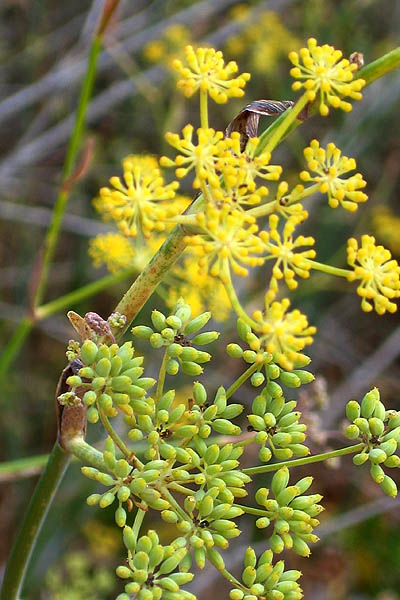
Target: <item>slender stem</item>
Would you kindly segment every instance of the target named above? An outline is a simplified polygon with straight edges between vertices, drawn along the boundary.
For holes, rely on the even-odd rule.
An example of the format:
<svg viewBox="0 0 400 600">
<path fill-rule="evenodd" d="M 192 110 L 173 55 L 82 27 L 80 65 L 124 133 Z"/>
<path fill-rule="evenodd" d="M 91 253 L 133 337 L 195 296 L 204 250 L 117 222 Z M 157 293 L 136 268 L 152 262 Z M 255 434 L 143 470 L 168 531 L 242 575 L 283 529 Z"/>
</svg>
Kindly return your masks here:
<svg viewBox="0 0 400 600">
<path fill-rule="evenodd" d="M 325 273 L 330 274 L 348 279 L 348 275 L 353 271 L 348 270 L 317 262 L 318 261 L 308 260 L 308 264 L 310 264 L 312 269 L 320 271 Z"/>
<path fill-rule="evenodd" d="M 140 508 L 139 507 L 136 513 L 134 522 L 132 528 L 133 532 L 136 542 L 143 522 L 143 520 L 146 514 L 146 511 Z"/>
<path fill-rule="evenodd" d="M 95 281 L 81 287 L 52 301 L 38 307 L 35 312 L 35 317 L 40 320 L 45 318 L 65 308 L 69 308 L 81 301 L 90 297 L 103 290 L 111 287 L 117 283 L 126 279 L 137 271 L 137 267 L 133 267 L 133 266 L 115 273 L 107 275 Z"/>
<path fill-rule="evenodd" d="M 169 485 L 169 489 L 175 491 L 176 491 L 185 495 L 195 495 L 195 491 L 185 487 L 180 484 L 173 482 Z"/>
<path fill-rule="evenodd" d="M 132 453 L 123 441 L 119 436 L 112 426 L 108 418 L 105 414 L 102 408 L 101 408 L 97 402 L 96 406 L 99 413 L 100 419 L 102 423 L 108 434 L 127 459 L 130 458 Z"/>
<path fill-rule="evenodd" d="M 297 117 L 306 105 L 308 101 L 307 93 L 304 93 L 297 102 L 291 110 L 283 113 L 284 117 L 277 128 L 273 132 L 269 138 L 263 150 L 265 152 L 271 152 L 279 143 L 289 128 L 292 123 L 294 123 Z M 257 155 L 262 151 L 257 148 Z M 259 145 L 259 147 L 261 143 L 261 139 Z"/>
<path fill-rule="evenodd" d="M 254 320 L 249 317 L 241 305 L 232 282 L 229 265 L 226 262 L 226 266 L 224 270 L 224 276 L 222 282 L 224 286 L 230 300 L 232 307 L 238 316 L 241 318 L 253 328 L 257 328 L 258 324 Z"/>
<path fill-rule="evenodd" d="M 267 516 L 268 518 L 268 512 L 264 510 L 243 505 L 239 504 L 233 504 L 233 506 L 242 509 L 245 513 L 250 514 L 256 516 Z"/>
<path fill-rule="evenodd" d="M 17 328 L 12 335 L 0 356 L 0 381 L 8 373 L 10 366 L 18 354 L 19 351 L 34 325 L 33 320 L 26 316 L 19 324 Z"/>
<path fill-rule="evenodd" d="M 89 55 L 87 71 L 82 86 L 76 114 L 74 128 L 68 146 L 63 169 L 60 189 L 54 207 L 51 223 L 47 232 L 44 244 L 45 249 L 39 279 L 34 297 L 33 304 L 34 308 L 40 304 L 44 295 L 47 283 L 50 266 L 53 258 L 60 230 L 62 220 L 70 193 L 71 186 L 66 184 L 71 174 L 80 145 L 83 133 L 87 109 L 93 87 L 99 54 L 101 49 L 101 37 L 95 35 L 92 42 Z"/>
<path fill-rule="evenodd" d="M 238 580 L 225 568 L 221 570 L 218 569 L 218 572 L 231 583 L 233 584 L 244 591 L 248 591 L 248 589 Z"/>
<path fill-rule="evenodd" d="M 19 533 L 13 547 L 6 569 L 0 594 L 0 600 L 18 600 L 21 596 L 22 586 L 31 555 L 36 543 L 43 523 L 61 481 L 69 463 L 70 457 L 56 441 L 52 450 L 46 467 L 42 474 L 29 505 Z"/>
<path fill-rule="evenodd" d="M 360 452 L 365 446 L 364 442 L 337 450 L 323 453 L 316 455 L 303 458 L 266 465 L 261 465 L 261 466 L 242 469 L 243 472 L 249 475 L 272 472 L 285 466 L 290 468 L 327 460 L 340 456 Z"/>
<path fill-rule="evenodd" d="M 156 406 L 161 397 L 163 393 L 164 384 L 166 375 L 166 365 L 169 358 L 167 350 L 167 348 L 164 353 L 163 359 L 161 365 L 159 373 L 157 386 L 155 398 Z"/>
<path fill-rule="evenodd" d="M 233 384 L 230 386 L 226 392 L 226 397 L 227 399 L 231 397 L 239 387 L 241 387 L 245 381 L 249 379 L 254 372 L 258 369 L 259 365 L 258 363 L 254 363 L 239 377 L 235 380 Z"/>
<path fill-rule="evenodd" d="M 365 80 L 367 85 L 397 68 L 400 67 L 400 46 L 365 66 L 356 74 L 356 78 L 361 78 Z"/>
<path fill-rule="evenodd" d="M 239 447 L 244 447 L 251 444 L 255 442 L 255 435 L 247 437 L 246 438 L 233 444 L 233 446 L 234 448 Z"/>
<path fill-rule="evenodd" d="M 208 94 L 207 90 L 203 91 L 204 90 L 200 89 L 200 118 L 201 126 L 203 129 L 207 129 L 209 127 L 208 122 Z"/>
</svg>

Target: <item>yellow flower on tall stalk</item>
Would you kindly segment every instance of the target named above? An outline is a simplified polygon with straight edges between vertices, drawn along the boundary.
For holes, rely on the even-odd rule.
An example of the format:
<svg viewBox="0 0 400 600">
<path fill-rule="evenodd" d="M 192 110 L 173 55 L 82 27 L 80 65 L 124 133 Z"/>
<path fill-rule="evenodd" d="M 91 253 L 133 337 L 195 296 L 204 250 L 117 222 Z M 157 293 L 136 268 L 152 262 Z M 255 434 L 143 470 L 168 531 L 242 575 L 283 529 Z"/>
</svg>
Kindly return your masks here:
<svg viewBox="0 0 400 600">
<path fill-rule="evenodd" d="M 392 259 L 390 251 L 380 245 L 376 245 L 374 236 L 362 235 L 360 248 L 355 238 L 349 238 L 347 247 L 348 263 L 354 269 L 347 276 L 349 281 L 361 281 L 357 289 L 357 294 L 362 297 L 361 306 L 365 312 L 370 312 L 374 307 L 378 314 L 382 315 L 387 311 L 393 313 L 397 311 L 397 305 L 390 300 L 400 297 L 400 267 L 396 260 Z"/>
<path fill-rule="evenodd" d="M 292 84 L 292 89 L 297 91 L 304 87 L 307 94 L 308 101 L 313 102 L 319 94 L 319 110 L 321 115 L 326 116 L 329 112 L 329 105 L 335 108 L 339 108 L 347 112 L 352 111 L 352 105 L 341 98 L 347 97 L 357 100 L 362 100 L 362 95 L 360 91 L 366 83 L 362 78 L 354 79 L 354 72 L 358 69 L 357 65 L 342 57 L 342 52 L 327 44 L 319 47 L 315 38 L 310 38 L 307 43 L 308 48 L 302 48 L 298 53 L 293 51 L 289 53 L 289 58 L 294 66 L 289 73 L 294 77 L 303 81 L 297 81 Z"/>
<path fill-rule="evenodd" d="M 315 258 L 316 252 L 312 249 L 298 251 L 300 247 L 307 246 L 313 246 L 315 242 L 314 237 L 301 235 L 294 239 L 293 235 L 296 227 L 299 222 L 297 217 L 293 216 L 288 219 L 285 224 L 283 229 L 282 234 L 278 231 L 279 218 L 275 213 L 269 217 L 269 231 L 264 231 L 260 232 L 260 238 L 264 242 L 267 254 L 266 260 L 276 260 L 272 270 L 272 276 L 267 294 L 269 302 L 274 299 L 278 290 L 278 282 L 283 279 L 290 290 L 297 289 L 298 283 L 295 279 L 296 275 L 303 278 L 308 278 L 311 267 L 309 260 Z"/>
<path fill-rule="evenodd" d="M 358 204 L 368 200 L 368 195 L 361 191 L 367 184 L 360 173 L 356 173 L 346 179 L 341 176 L 356 169 L 356 162 L 354 158 L 349 158 L 342 155 L 340 149 L 336 147 L 334 143 L 328 143 L 326 150 L 320 146 L 318 140 L 311 140 L 310 146 L 304 149 L 304 155 L 308 164 L 309 170 L 313 172 L 313 176 L 307 171 L 300 172 L 300 178 L 305 182 L 316 182 L 318 191 L 328 195 L 328 201 L 331 208 L 336 208 L 340 205 L 347 210 L 353 212 L 357 210 Z M 305 193 L 310 194 L 311 187 Z"/>
<path fill-rule="evenodd" d="M 143 156 L 129 155 L 122 161 L 123 169 L 123 177 L 110 177 L 111 187 L 104 187 L 100 189 L 100 197 L 95 200 L 95 207 L 102 215 L 105 220 L 114 220 L 118 228 L 124 235 L 134 237 L 140 229 L 144 236 L 148 237 L 152 231 L 164 231 L 166 227 L 165 220 L 178 214 L 182 208 L 180 203 L 170 202 L 177 196 L 175 191 L 180 185 L 176 182 L 165 184 L 156 159 L 151 156 Z"/>
<path fill-rule="evenodd" d="M 196 216 L 198 227 L 202 230 L 202 234 L 189 235 L 184 238 L 185 243 L 199 254 L 199 266 L 204 272 L 208 272 L 213 276 L 220 277 L 222 281 L 228 280 L 230 267 L 236 275 L 246 276 L 248 272 L 247 267 L 253 267 L 263 264 L 264 258 L 255 255 L 263 253 L 264 246 L 257 234 L 258 230 L 255 219 L 238 210 L 231 211 L 229 207 L 217 208 L 211 204 L 207 204 L 204 214 L 199 212 Z"/>
<path fill-rule="evenodd" d="M 264 311 L 255 311 L 252 316 L 258 325 L 257 333 L 263 347 L 273 355 L 274 359 L 283 369 L 290 370 L 297 366 L 303 366 L 309 362 L 308 357 L 301 353 L 305 346 L 312 344 L 314 335 L 317 329 L 313 326 L 309 326 L 307 317 L 297 309 L 288 312 L 290 305 L 289 299 L 285 298 L 280 302 L 276 301 L 270 304 L 266 295 Z"/>
<path fill-rule="evenodd" d="M 178 82 L 178 88 L 182 90 L 186 97 L 190 97 L 199 89 L 204 92 L 208 92 L 211 98 L 218 103 L 226 103 L 229 97 L 240 97 L 244 95 L 244 90 L 242 89 L 250 78 L 250 73 L 244 73 L 236 77 L 232 77 L 238 71 L 238 67 L 235 61 L 231 61 L 225 65 L 223 55 L 221 51 L 217 51 L 213 48 L 194 48 L 189 44 L 185 49 L 186 65 L 177 58 L 173 63 L 174 68 L 179 72 L 181 78 Z"/>
</svg>

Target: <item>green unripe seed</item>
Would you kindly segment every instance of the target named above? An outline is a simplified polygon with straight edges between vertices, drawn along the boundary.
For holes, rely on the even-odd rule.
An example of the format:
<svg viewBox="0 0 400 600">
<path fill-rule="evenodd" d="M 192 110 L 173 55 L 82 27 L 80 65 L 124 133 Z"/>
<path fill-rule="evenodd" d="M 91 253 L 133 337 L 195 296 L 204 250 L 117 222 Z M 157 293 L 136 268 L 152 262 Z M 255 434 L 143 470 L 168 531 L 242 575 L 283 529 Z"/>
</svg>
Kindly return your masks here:
<svg viewBox="0 0 400 600">
<path fill-rule="evenodd" d="M 262 449 L 261 447 L 258 454 L 260 461 L 264 462 L 268 462 L 270 461 L 272 457 L 272 453 L 270 449 L 267 447 L 263 447 Z"/>
<path fill-rule="evenodd" d="M 315 380 L 315 377 L 311 372 L 303 370 L 295 370 L 291 372 L 296 375 L 300 380 L 301 384 L 308 384 Z"/>
<path fill-rule="evenodd" d="M 177 361 L 173 359 L 169 359 L 166 364 L 166 370 L 167 374 L 172 376 L 176 375 L 179 371 L 180 366 L 178 362 L 179 361 Z"/>
<path fill-rule="evenodd" d="M 206 311 L 208 312 L 203 313 L 189 322 L 186 326 L 185 329 L 185 334 L 191 334 L 195 333 L 204 327 L 210 319 L 211 317 L 211 312 Z"/>
<path fill-rule="evenodd" d="M 170 327 L 175 330 L 177 330 L 181 329 L 182 325 L 182 322 L 180 318 L 175 315 L 172 315 L 166 318 L 166 324 Z"/>
<path fill-rule="evenodd" d="M 216 331 L 211 331 L 209 332 L 204 332 L 197 335 L 192 339 L 192 343 L 200 346 L 209 344 L 213 342 L 218 339 L 220 333 Z"/>
<path fill-rule="evenodd" d="M 363 397 L 361 404 L 361 413 L 363 417 L 367 419 L 371 417 L 374 411 L 376 403 L 379 399 L 379 393 L 376 387 L 368 393 Z"/>
<path fill-rule="evenodd" d="M 95 361 L 98 350 L 97 345 L 91 340 L 85 340 L 81 348 L 80 354 L 82 361 L 85 365 L 92 365 Z"/>
<path fill-rule="evenodd" d="M 153 310 L 151 314 L 151 320 L 153 324 L 154 328 L 160 331 L 165 328 L 166 324 L 166 318 L 161 312 L 157 310 Z"/>
<path fill-rule="evenodd" d="M 164 338 L 158 333 L 153 333 L 149 339 L 151 346 L 155 348 L 156 349 L 161 348 L 164 344 Z"/>
<path fill-rule="evenodd" d="M 109 374 L 111 370 L 111 363 L 109 359 L 107 358 L 101 358 L 96 364 L 96 372 L 98 376 L 104 377 L 108 377 Z"/>
<path fill-rule="evenodd" d="M 357 454 L 353 457 L 353 461 L 354 465 L 359 466 L 363 464 L 368 460 L 369 456 L 367 452 L 362 452 L 358 454 Z"/>
<path fill-rule="evenodd" d="M 169 342 L 171 342 L 174 340 L 175 336 L 175 331 L 174 329 L 170 327 L 166 327 L 160 332 L 163 339 Z"/>
<path fill-rule="evenodd" d="M 170 510 L 165 510 L 161 511 L 161 517 L 165 522 L 174 524 L 178 522 L 179 518 L 177 514 L 174 512 Z"/>
<path fill-rule="evenodd" d="M 216 569 L 221 571 L 225 569 L 225 564 L 223 559 L 220 553 L 214 548 L 208 548 L 206 552 L 207 556 L 207 557 Z"/>
<path fill-rule="evenodd" d="M 273 553 L 277 554 L 281 553 L 284 549 L 284 544 L 282 539 L 279 535 L 275 534 L 274 534 L 270 537 L 269 541 L 270 547 Z"/>
<path fill-rule="evenodd" d="M 86 501 L 89 506 L 93 506 L 97 505 L 101 497 L 101 494 L 100 494 L 94 493 L 96 494 L 91 494 L 86 500 Z"/>
<path fill-rule="evenodd" d="M 255 351 L 251 350 L 245 350 L 243 353 L 243 358 L 247 363 L 252 364 L 256 361 L 257 357 L 257 353 Z"/>
<path fill-rule="evenodd" d="M 261 517 L 257 519 L 255 523 L 257 528 L 262 529 L 267 528 L 270 524 L 270 519 L 266 517 Z"/>
<path fill-rule="evenodd" d="M 257 372 L 253 374 L 250 380 L 252 385 L 255 387 L 258 387 L 263 384 L 265 380 L 265 376 L 261 372 Z"/>
<path fill-rule="evenodd" d="M 354 424 L 359 428 L 362 433 L 369 435 L 370 433 L 369 424 L 367 419 L 362 417 L 361 417 L 354 420 Z"/>
<path fill-rule="evenodd" d="M 230 343 L 232 344 L 228 344 L 226 348 L 227 352 L 228 355 L 233 358 L 241 358 L 243 355 L 243 350 L 239 345 L 235 343 Z"/>
<path fill-rule="evenodd" d="M 118 527 L 124 527 L 126 523 L 127 514 L 123 507 L 119 507 L 115 512 L 115 521 Z"/>
<path fill-rule="evenodd" d="M 372 478 L 376 483 L 380 484 L 384 480 L 385 474 L 382 468 L 377 464 L 372 463 L 370 469 L 370 474 Z"/>
<path fill-rule="evenodd" d="M 346 414 L 347 418 L 351 421 L 354 421 L 355 419 L 360 417 L 361 412 L 361 408 L 358 402 L 354 400 L 352 400 L 347 403 L 346 408 Z"/>
<path fill-rule="evenodd" d="M 274 414 L 270 413 L 265 413 L 264 418 L 265 425 L 269 428 L 274 427 L 276 424 L 276 419 Z"/>
<path fill-rule="evenodd" d="M 392 456 L 388 456 L 387 460 L 384 463 L 385 466 L 391 468 L 396 467 L 400 467 L 400 457 L 397 455 L 390 455 Z"/>
<path fill-rule="evenodd" d="M 242 590 L 238 589 L 235 588 L 235 589 L 230 590 L 229 595 L 230 600 L 242 600 L 244 596 L 244 592 Z"/>
<path fill-rule="evenodd" d="M 278 384 L 274 381 L 270 381 L 267 385 L 266 387 L 269 394 L 274 398 L 279 398 L 283 395 L 283 391 L 280 385 Z"/>
<path fill-rule="evenodd" d="M 116 572 L 117 576 L 123 579 L 127 579 L 131 577 L 132 573 L 132 572 L 128 567 L 122 566 L 118 566 L 116 570 Z"/>
<path fill-rule="evenodd" d="M 242 574 L 242 578 L 243 582 L 247 587 L 251 587 L 254 582 L 256 578 L 256 569 L 252 566 L 246 566 Z"/>
<path fill-rule="evenodd" d="M 182 371 L 186 374 L 192 376 L 197 376 L 199 375 L 203 372 L 203 368 L 198 364 L 194 362 L 190 361 L 185 361 L 181 363 Z"/>
<path fill-rule="evenodd" d="M 239 336 L 243 341 L 247 342 L 247 336 L 252 333 L 250 327 L 243 319 L 239 318 L 237 321 L 237 331 Z"/>
<path fill-rule="evenodd" d="M 380 484 L 381 489 L 384 493 L 394 499 L 397 495 L 397 487 L 395 482 L 389 476 L 385 475 L 383 480 Z"/>
<path fill-rule="evenodd" d="M 369 427 L 370 430 L 373 435 L 378 437 L 383 434 L 384 428 L 384 424 L 382 420 L 375 417 L 373 417 L 368 419 Z"/>
<path fill-rule="evenodd" d="M 66 380 L 67 385 L 71 387 L 78 387 L 82 385 L 82 378 L 77 375 L 73 375 L 69 377 Z"/>
<path fill-rule="evenodd" d="M 99 504 L 100 508 L 105 508 L 109 506 L 114 502 L 115 498 L 114 494 L 111 492 L 106 492 L 106 493 L 102 495 L 101 499 L 99 500 Z"/>
<path fill-rule="evenodd" d="M 78 373 L 81 378 L 92 379 L 96 376 L 94 369 L 88 366 L 81 368 Z"/>
<path fill-rule="evenodd" d="M 360 431 L 358 427 L 354 424 L 350 424 L 347 428 L 346 427 L 345 434 L 348 439 L 354 439 L 359 437 L 360 433 Z"/>
<path fill-rule="evenodd" d="M 212 428 L 218 433 L 225 435 L 238 435 L 242 432 L 240 428 L 229 421 L 221 418 L 222 419 L 215 419 L 212 423 Z"/>
<path fill-rule="evenodd" d="M 296 388 L 301 386 L 301 381 L 299 377 L 295 374 L 291 372 L 282 371 L 280 375 L 280 379 L 282 383 L 288 387 L 292 388 Z"/>
<path fill-rule="evenodd" d="M 97 396 L 95 392 L 91 390 L 87 392 L 86 392 L 83 397 L 83 401 L 86 405 L 87 406 L 91 406 L 95 403 Z"/>
<path fill-rule="evenodd" d="M 379 464 L 383 462 L 387 459 L 387 456 L 385 452 L 379 448 L 373 448 L 369 453 L 369 458 L 372 463 Z"/>
<path fill-rule="evenodd" d="M 99 414 L 97 410 L 94 406 L 90 406 L 86 414 L 88 422 L 92 423 L 93 424 L 97 423 L 99 419 Z"/>
<path fill-rule="evenodd" d="M 190 319 L 191 315 L 191 309 L 189 305 L 185 304 L 183 304 L 175 313 L 176 317 L 180 319 L 182 323 L 185 323 Z"/>
<path fill-rule="evenodd" d="M 397 441 L 392 438 L 382 443 L 379 447 L 388 457 L 392 455 L 396 451 L 397 447 Z"/>
<path fill-rule="evenodd" d="M 268 377 L 273 380 L 278 378 L 280 375 L 281 370 L 280 369 L 278 365 L 274 363 L 270 363 L 266 368 L 266 372 Z"/>
</svg>

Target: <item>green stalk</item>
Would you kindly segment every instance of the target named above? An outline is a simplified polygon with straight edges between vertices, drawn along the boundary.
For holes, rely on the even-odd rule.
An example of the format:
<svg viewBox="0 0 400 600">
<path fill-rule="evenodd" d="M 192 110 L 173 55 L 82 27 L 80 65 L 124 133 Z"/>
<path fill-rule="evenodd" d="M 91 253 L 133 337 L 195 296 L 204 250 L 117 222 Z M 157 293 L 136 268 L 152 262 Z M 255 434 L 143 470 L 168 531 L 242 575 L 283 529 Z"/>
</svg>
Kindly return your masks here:
<svg viewBox="0 0 400 600">
<path fill-rule="evenodd" d="M 86 114 L 94 82 L 98 58 L 100 53 L 102 41 L 100 35 L 95 35 L 92 42 L 88 62 L 88 66 L 81 90 L 75 121 L 74 128 L 68 146 L 63 168 L 61 180 L 61 186 L 54 206 L 51 223 L 47 232 L 44 244 L 45 249 L 38 282 L 33 302 L 34 309 L 40 304 L 43 298 L 47 284 L 50 266 L 54 255 L 59 235 L 62 220 L 70 193 L 72 187 L 68 184 L 68 179 L 71 175 L 79 148 L 84 128 Z"/>
<path fill-rule="evenodd" d="M 33 327 L 34 323 L 32 319 L 26 316 L 19 324 L 17 328 L 12 335 L 0 356 L 0 381 L 8 373 L 10 366 L 18 354 L 25 340 Z"/>
<path fill-rule="evenodd" d="M 336 276 L 343 277 L 347 279 L 348 275 L 353 271 L 346 269 L 344 269 L 321 263 L 312 260 L 308 260 L 308 262 L 311 266 L 312 269 Z"/>
<path fill-rule="evenodd" d="M 250 378 L 253 373 L 258 369 L 259 365 L 258 363 L 254 363 L 240 376 L 236 379 L 232 385 L 230 386 L 226 392 L 226 398 L 229 399 L 241 385 Z"/>
<path fill-rule="evenodd" d="M 205 90 L 200 89 L 200 112 L 201 128 L 206 129 L 209 127 L 208 122 L 208 94 L 207 90 L 203 91 Z"/>
<path fill-rule="evenodd" d="M 303 458 L 266 465 L 262 465 L 257 467 L 246 468 L 241 470 L 248 475 L 254 475 L 264 473 L 272 472 L 285 466 L 289 469 L 295 467 L 327 460 L 340 456 L 360 452 L 365 446 L 364 442 L 355 445 L 336 450 L 323 453 L 316 455 Z"/>
<path fill-rule="evenodd" d="M 224 286 L 230 300 L 233 309 L 239 317 L 245 321 L 253 329 L 257 329 L 258 325 L 245 311 L 242 306 L 237 296 L 236 291 L 233 285 L 229 265 L 226 258 L 226 262 L 223 274 L 223 278 L 222 282 Z"/>
<path fill-rule="evenodd" d="M 114 285 L 126 279 L 137 271 L 137 267 L 132 266 L 113 274 L 107 275 L 95 281 L 83 286 L 56 299 L 40 306 L 36 309 L 35 314 L 36 320 L 41 320 L 65 308 L 70 308 L 79 302 L 92 296 L 97 293 Z"/>
<path fill-rule="evenodd" d="M 49 454 L 27 457 L 20 459 L 13 460 L 0 463 L 0 482 L 12 479 L 19 479 L 25 477 L 36 475 L 38 470 L 45 466 L 49 458 Z"/>
<path fill-rule="evenodd" d="M 70 460 L 70 455 L 63 450 L 60 445 L 56 442 L 50 455 L 49 460 L 31 499 L 20 530 L 8 561 L 0 594 L 0 600 L 19 600 L 26 572 L 32 552 L 35 546 L 43 523 Z"/>
<path fill-rule="evenodd" d="M 123 441 L 119 436 L 112 426 L 108 418 L 105 414 L 103 410 L 97 402 L 97 410 L 98 410 L 101 422 L 106 431 L 115 444 L 120 450 L 122 452 L 126 459 L 130 458 L 132 453 Z"/>
</svg>

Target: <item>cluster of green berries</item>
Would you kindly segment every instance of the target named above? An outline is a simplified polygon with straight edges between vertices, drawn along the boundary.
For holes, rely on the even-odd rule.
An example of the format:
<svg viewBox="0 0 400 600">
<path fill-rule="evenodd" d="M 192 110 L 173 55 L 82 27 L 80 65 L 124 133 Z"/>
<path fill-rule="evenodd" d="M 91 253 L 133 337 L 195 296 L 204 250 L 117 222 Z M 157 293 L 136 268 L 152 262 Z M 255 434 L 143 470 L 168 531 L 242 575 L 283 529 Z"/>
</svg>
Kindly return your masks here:
<svg viewBox="0 0 400 600">
<path fill-rule="evenodd" d="M 258 432 L 255 437 L 255 441 L 261 446 L 259 457 L 261 461 L 268 462 L 273 455 L 279 460 L 288 460 L 293 456 L 302 457 L 309 455 L 309 448 L 303 444 L 306 438 L 307 425 L 299 423 L 301 412 L 295 410 L 297 402 L 293 400 L 286 403 L 281 387 L 272 380 L 252 402 L 252 413 L 247 416 L 251 429 Z"/>
<path fill-rule="evenodd" d="M 316 518 L 324 508 L 317 503 L 323 498 L 320 494 L 304 495 L 312 483 L 313 477 L 306 477 L 300 480 L 294 485 L 288 486 L 289 480 L 289 471 L 287 467 L 283 467 L 274 474 L 270 489 L 264 488 L 257 490 L 255 497 L 257 503 L 265 508 L 265 516 L 261 516 L 256 522 L 257 528 L 267 528 L 273 520 L 274 528 L 273 533 L 269 540 L 270 549 L 275 553 L 280 553 L 285 549 L 291 549 L 301 556 L 308 557 L 310 553 L 309 543 L 317 542 L 319 538 L 312 533 L 314 527 L 319 526 L 319 522 Z M 274 498 L 268 498 L 271 490 Z"/>
<path fill-rule="evenodd" d="M 203 346 L 213 342 L 219 337 L 219 332 L 213 331 L 198 333 L 207 323 L 211 317 L 211 312 L 206 312 L 191 320 L 191 308 L 180 297 L 173 313 L 167 317 L 157 309 L 152 311 L 151 318 L 154 329 L 147 326 L 137 326 L 132 329 L 133 335 L 139 338 L 149 340 L 150 344 L 155 348 L 167 347 L 167 353 L 166 372 L 170 375 L 176 375 L 180 369 L 187 375 L 196 376 L 200 375 L 203 371 L 201 364 L 208 362 L 212 356 L 208 353 L 197 349 L 193 346 Z M 191 339 L 187 336 L 197 334 Z"/>
<path fill-rule="evenodd" d="M 253 386 L 258 387 L 267 382 L 267 385 L 277 386 L 276 380 L 280 379 L 281 383 L 287 387 L 292 388 L 297 388 L 314 380 L 313 374 L 300 368 L 289 371 L 284 370 L 274 359 L 274 355 L 264 350 L 262 340 L 254 333 L 249 325 L 243 320 L 239 318 L 237 322 L 237 331 L 240 338 L 249 345 L 249 349 L 245 350 L 237 343 L 230 343 L 227 347 L 227 354 L 233 358 L 243 358 L 247 363 L 256 365 L 256 370 L 253 374 L 250 380 Z M 298 355 L 296 366 L 301 367 L 305 366 L 310 363 L 310 358 L 305 355 Z"/>
<path fill-rule="evenodd" d="M 161 545 L 157 533 L 152 530 L 137 539 L 132 528 L 127 526 L 123 529 L 123 539 L 128 552 L 127 565 L 121 565 L 117 567 L 116 572 L 119 577 L 128 581 L 125 586 L 125 593 L 119 594 L 116 600 L 130 600 L 134 599 L 142 600 L 196 600 L 194 595 L 180 588 L 193 579 L 194 574 L 186 572 L 174 572 L 182 563 L 187 553 L 185 538 L 178 538 L 168 546 Z"/>
<path fill-rule="evenodd" d="M 397 496 L 397 486 L 393 479 L 384 473 L 383 466 L 390 468 L 400 467 L 400 456 L 396 452 L 400 447 L 400 413 L 394 410 L 386 410 L 380 399 L 379 389 L 374 388 L 363 397 L 361 405 L 355 399 L 348 402 L 346 408 L 346 416 L 352 423 L 347 427 L 345 432 L 347 437 L 353 440 L 357 439 L 364 444 L 363 450 L 352 458 L 355 465 L 361 465 L 369 461 L 371 478 L 379 484 L 384 493 L 393 498 Z"/>
<path fill-rule="evenodd" d="M 285 571 L 284 561 L 281 560 L 273 564 L 273 553 L 270 549 L 263 552 L 257 561 L 255 551 L 250 547 L 245 551 L 243 566 L 242 581 L 247 591 L 237 588 L 230 590 L 230 600 L 256 600 L 260 598 L 267 600 L 300 600 L 303 596 L 302 591 L 297 581 L 301 576 L 301 572 L 296 570 L 291 570 Z"/>
<path fill-rule="evenodd" d="M 93 341 L 87 338 L 83 343 L 80 349 L 79 358 L 75 360 L 77 374 L 67 378 L 66 382 L 70 387 L 69 395 L 74 398 L 81 398 L 84 404 L 88 407 L 87 416 L 89 422 L 94 423 L 99 420 L 99 410 L 102 410 L 107 417 L 115 417 L 118 413 L 118 409 L 129 416 L 138 411 L 146 405 L 144 398 L 147 390 L 155 384 L 155 379 L 143 376 L 143 357 L 134 357 L 134 348 L 131 342 L 126 342 L 120 347 L 115 343 L 109 346 L 105 344 L 98 345 Z M 64 393 L 58 399 L 62 404 L 66 399 Z"/>
</svg>

